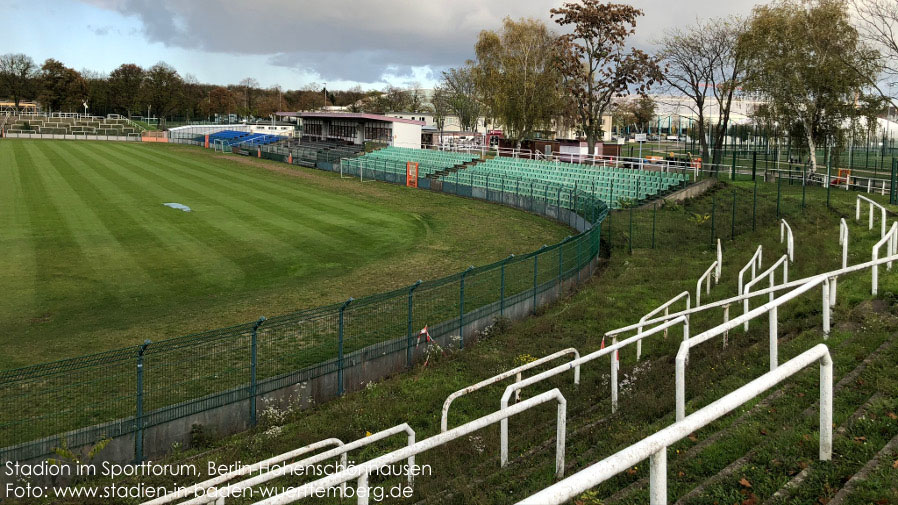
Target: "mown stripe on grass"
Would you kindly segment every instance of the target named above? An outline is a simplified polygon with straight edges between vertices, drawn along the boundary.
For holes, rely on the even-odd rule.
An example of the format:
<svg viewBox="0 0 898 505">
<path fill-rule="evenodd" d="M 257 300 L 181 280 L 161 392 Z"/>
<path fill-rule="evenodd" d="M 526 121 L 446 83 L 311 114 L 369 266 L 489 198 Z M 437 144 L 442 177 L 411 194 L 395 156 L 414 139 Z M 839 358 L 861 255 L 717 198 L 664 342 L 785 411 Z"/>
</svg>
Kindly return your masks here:
<svg viewBox="0 0 898 505">
<path fill-rule="evenodd" d="M 268 235 L 263 245 L 269 251 L 273 243 L 284 251 L 293 250 L 299 245 L 294 241 L 298 236 L 313 242 L 333 241 L 334 237 L 322 230 L 308 225 L 305 215 L 298 215 L 297 211 L 302 209 L 282 207 L 274 208 L 262 206 L 267 202 L 252 201 L 248 198 L 246 189 L 226 182 L 219 176 L 204 177 L 191 170 L 174 165 L 163 164 L 160 160 L 148 155 L 139 155 L 148 165 L 158 166 L 161 170 L 151 170 L 148 166 L 136 163 L 133 156 L 119 156 L 109 153 L 118 161 L 136 169 L 149 180 L 163 180 L 182 191 L 187 201 L 182 202 L 200 213 L 204 211 L 217 211 L 237 214 L 246 227 L 233 235 L 235 239 L 264 233 Z M 338 245 L 348 247 L 352 243 L 346 242 Z"/>
<path fill-rule="evenodd" d="M 405 226 L 400 229 L 388 227 L 381 223 L 376 226 L 366 225 L 357 218 L 359 212 L 343 217 L 347 213 L 341 212 L 339 216 L 331 216 L 324 220 L 317 218 L 318 214 L 309 209 L 303 200 L 287 205 L 278 205 L 269 195 L 248 189 L 247 185 L 229 180 L 219 168 L 215 174 L 182 166 L 177 158 L 168 168 L 177 168 L 177 173 L 173 176 L 195 181 L 192 185 L 204 188 L 207 193 L 212 190 L 222 195 L 218 202 L 232 201 L 247 209 L 243 214 L 245 220 L 256 219 L 259 226 L 267 229 L 276 228 L 273 232 L 293 241 L 294 246 L 306 258 L 314 258 L 329 264 L 342 264 L 346 268 L 351 268 L 370 261 L 372 251 L 385 254 L 396 250 L 413 241 L 420 231 L 420 225 L 414 219 L 406 218 Z M 145 153 L 142 158 L 160 163 Z M 261 172 L 257 177 L 263 179 L 271 176 Z M 324 221 L 341 222 L 339 227 Z M 265 214 L 265 219 L 256 218 L 255 214 Z M 302 194 L 306 194 L 305 188 L 301 186 Z"/>
<path fill-rule="evenodd" d="M 50 190 L 50 198 L 60 210 L 66 224 L 72 231 L 87 259 L 93 264 L 102 266 L 103 273 L 95 279 L 108 285 L 110 293 L 114 293 L 123 301 L 140 293 L 140 286 L 151 281 L 151 277 L 140 264 L 135 261 L 127 259 L 126 247 L 102 219 L 98 211 L 88 203 L 86 189 L 75 183 L 70 182 L 64 174 L 73 170 L 65 156 L 60 156 L 53 152 L 48 144 L 26 144 L 26 149 L 39 168 L 38 172 Z"/>
<path fill-rule="evenodd" d="M 85 146 L 78 145 L 73 151 L 85 157 L 79 159 L 84 168 L 82 174 L 94 181 L 111 202 L 117 196 L 128 195 L 121 205 L 117 205 L 120 214 L 127 215 L 132 227 L 140 228 L 152 250 L 144 250 L 140 253 L 152 258 L 154 268 L 167 271 L 163 279 L 185 285 L 199 280 L 207 286 L 221 286 L 244 279 L 249 272 L 239 264 L 239 254 L 234 250 L 232 240 L 217 233 L 204 220 L 162 207 L 159 203 L 167 198 L 160 193 L 169 193 L 126 170 Z M 141 226 L 141 222 L 152 223 L 152 226 Z M 176 279 L 172 279 L 172 272 L 177 272 Z M 86 166 L 89 159 L 92 166 Z M 204 241 L 201 236 L 209 237 Z"/>
<path fill-rule="evenodd" d="M 317 211 L 313 216 L 315 220 L 321 221 L 331 226 L 360 225 L 382 225 L 386 222 L 405 222 L 404 216 L 395 212 L 385 213 L 382 206 L 356 200 L 334 199 L 332 195 L 333 189 L 324 189 L 303 181 L 293 180 L 286 184 L 273 180 L 275 176 L 266 173 L 263 169 L 238 165 L 232 160 L 211 158 L 200 152 L 186 152 L 176 154 L 170 151 L 170 146 L 158 146 L 151 151 L 170 161 L 177 167 L 189 166 L 209 176 L 212 181 L 229 184 L 238 191 L 250 193 L 266 201 L 275 200 L 302 205 Z M 227 178 L 222 178 L 222 165 L 228 166 Z M 258 172 L 250 174 L 250 170 Z"/>
<path fill-rule="evenodd" d="M 13 151 L 15 145 L 8 142 L 1 142 L 0 147 L 0 188 L 0 228 L 2 235 L 2 246 L 5 266 L 0 271 L 0 291 L 4 294 L 0 299 L 0 314 L 19 314 L 25 323 L 27 315 L 31 314 L 36 303 L 36 265 L 31 222 L 27 205 L 28 196 L 23 185 L 21 167 L 16 163 Z M 0 327 L 6 327 L 8 322 L 0 321 Z M 10 327 L 14 321 L 8 321 Z"/>
</svg>

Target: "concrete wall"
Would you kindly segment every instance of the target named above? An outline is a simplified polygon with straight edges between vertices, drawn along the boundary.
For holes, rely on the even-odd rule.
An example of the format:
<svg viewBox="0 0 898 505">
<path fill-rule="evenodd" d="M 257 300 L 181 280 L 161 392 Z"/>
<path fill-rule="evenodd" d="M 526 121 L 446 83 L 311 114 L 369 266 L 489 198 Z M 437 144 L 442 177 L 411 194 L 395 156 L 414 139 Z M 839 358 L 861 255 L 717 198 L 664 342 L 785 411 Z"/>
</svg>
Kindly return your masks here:
<svg viewBox="0 0 898 505">
<path fill-rule="evenodd" d="M 118 136 L 96 135 L 89 134 L 87 135 L 68 135 L 64 134 L 14 133 L 7 132 L 4 137 L 9 138 L 34 139 L 59 140 L 96 140 L 109 141 L 132 142 L 141 142 L 141 137 L 136 135 L 132 136 Z"/>
</svg>

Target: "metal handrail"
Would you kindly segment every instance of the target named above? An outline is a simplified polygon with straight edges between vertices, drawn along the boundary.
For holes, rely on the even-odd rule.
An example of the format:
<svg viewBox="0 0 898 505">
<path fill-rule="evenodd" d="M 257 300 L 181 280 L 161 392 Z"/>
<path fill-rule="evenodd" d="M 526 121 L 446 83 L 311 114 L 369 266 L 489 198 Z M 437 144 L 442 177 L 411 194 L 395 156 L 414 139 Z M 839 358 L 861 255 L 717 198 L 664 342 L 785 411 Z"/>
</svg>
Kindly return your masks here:
<svg viewBox="0 0 898 505">
<path fill-rule="evenodd" d="M 442 409 L 441 420 L 441 431 L 444 432 L 448 430 L 448 411 L 453 401 L 460 397 L 513 376 L 516 376 L 515 382 L 521 382 L 521 372 L 525 371 L 566 355 L 572 354 L 575 360 L 580 359 L 580 353 L 574 348 L 568 348 L 543 357 L 536 360 L 501 373 L 455 392 L 449 395 L 444 402 Z M 580 366 L 576 365 L 574 375 L 574 384 L 579 384 L 580 380 Z M 516 398 L 516 401 L 520 399 L 519 393 Z"/>
<path fill-rule="evenodd" d="M 418 442 L 405 448 L 397 450 L 366 462 L 358 464 L 331 475 L 291 489 L 280 494 L 258 502 L 257 505 L 285 505 L 310 496 L 318 490 L 331 488 L 354 479 L 358 479 L 357 504 L 368 505 L 368 476 L 386 466 L 440 446 L 532 408 L 551 401 L 557 401 L 556 451 L 555 475 L 559 478 L 564 474 L 565 439 L 566 435 L 566 401 L 559 390 L 555 388 L 510 407 L 485 416 Z"/>
<path fill-rule="evenodd" d="M 857 195 L 856 200 L 856 212 L 855 219 L 860 220 L 861 202 L 862 200 L 869 203 L 869 229 L 872 230 L 874 223 L 874 206 L 880 210 L 881 218 L 881 237 L 885 236 L 887 224 L 886 223 L 887 209 L 880 204 L 862 195 Z"/>
<path fill-rule="evenodd" d="M 415 432 L 406 422 L 391 428 L 384 430 L 294 463 L 277 467 L 267 472 L 258 474 L 248 479 L 219 488 L 212 489 L 207 488 L 203 494 L 185 502 L 180 505 L 201 505 L 211 503 L 218 505 L 224 505 L 226 497 L 240 496 L 245 489 L 249 489 L 274 479 L 289 475 L 297 474 L 307 467 L 340 455 L 343 468 L 348 467 L 345 456 L 347 452 L 366 446 L 397 434 L 404 433 L 408 435 L 408 446 L 415 445 Z M 414 455 L 408 457 L 408 479 L 410 486 L 413 481 Z M 232 475 L 244 470 L 240 469 L 224 475 L 229 480 L 238 475 Z M 156 505 L 155 500 L 141 505 Z M 262 466 L 257 471 L 266 468 Z"/>
<path fill-rule="evenodd" d="M 643 329 L 643 325 L 642 324 L 652 316 L 664 309 L 665 315 L 669 314 L 669 307 L 674 303 L 684 298 L 686 299 L 686 308 L 689 309 L 691 301 L 691 296 L 689 291 L 684 291 L 643 316 L 640 320 L 640 324 L 637 329 L 637 333 L 642 333 Z M 639 361 L 641 354 L 642 340 L 637 340 L 637 351 L 636 360 Z M 615 330 L 613 330 L 605 333 L 605 336 L 613 336 L 622 332 Z M 664 329 L 664 338 L 666 339 L 668 335 L 668 329 Z"/>
<path fill-rule="evenodd" d="M 618 395 L 617 386 L 617 378 L 618 366 L 617 351 L 626 346 L 678 324 L 683 324 L 684 340 L 689 337 L 689 321 L 684 315 L 675 319 L 628 338 L 620 342 L 615 342 L 611 345 L 593 352 L 573 361 L 560 365 L 524 380 L 507 386 L 501 398 L 500 409 L 504 410 L 508 408 L 509 401 L 512 393 L 519 391 L 525 387 L 533 385 L 604 356 L 614 353 L 611 358 L 611 387 L 612 413 L 616 412 Z M 508 459 L 508 424 L 506 419 L 500 423 L 500 443 L 501 463 L 504 467 Z"/>
<path fill-rule="evenodd" d="M 829 336 L 831 321 L 831 308 L 835 302 L 829 290 L 831 279 L 839 276 L 875 267 L 881 264 L 898 260 L 898 254 L 864 263 L 845 268 L 823 273 L 804 279 L 798 287 L 728 322 L 710 329 L 682 342 L 676 358 L 676 385 L 677 419 L 685 418 L 685 368 L 690 348 L 707 341 L 760 315 L 769 314 L 769 361 L 771 371 L 778 367 L 778 307 L 818 286 L 822 286 L 822 322 L 824 339 Z"/>
<path fill-rule="evenodd" d="M 786 219 L 781 219 L 780 226 L 780 244 L 787 238 L 787 252 L 790 262 L 794 262 L 794 238 L 793 233 L 791 227 L 785 220 Z M 785 232 L 789 232 L 786 234 Z"/>
<path fill-rule="evenodd" d="M 263 460 L 251 465 L 244 466 L 235 471 L 212 478 L 143 503 L 141 505 L 163 505 L 183 498 L 194 497 L 200 494 L 205 494 L 208 490 L 234 478 L 257 472 L 263 469 L 316 450 L 332 445 L 342 447 L 346 444 L 336 438 L 329 438 L 277 456 Z M 344 452 L 342 464 L 346 464 L 346 457 Z"/>
<path fill-rule="evenodd" d="M 783 366 L 752 381 L 704 408 L 640 441 L 521 501 L 516 505 L 548 505 L 564 503 L 620 473 L 637 465 L 645 459 L 650 458 L 650 505 L 665 505 L 667 501 L 667 448 L 739 407 L 785 380 L 817 362 L 820 364 L 819 459 L 823 462 L 832 458 L 833 362 L 826 344 L 818 345 L 788 361 Z"/>
<path fill-rule="evenodd" d="M 771 286 L 776 285 L 775 278 L 776 269 L 781 265 L 783 270 L 783 283 L 788 283 L 788 253 L 779 258 L 776 262 L 763 272 L 759 274 L 756 278 L 748 282 L 744 287 L 743 294 L 749 293 L 752 287 L 763 279 L 768 278 Z M 743 299 L 743 314 L 748 313 L 750 308 L 749 305 L 749 298 Z M 748 331 L 749 327 L 747 320 L 744 326 L 744 331 Z M 774 298 L 774 293 L 770 292 L 769 297 L 772 302 Z"/>
</svg>

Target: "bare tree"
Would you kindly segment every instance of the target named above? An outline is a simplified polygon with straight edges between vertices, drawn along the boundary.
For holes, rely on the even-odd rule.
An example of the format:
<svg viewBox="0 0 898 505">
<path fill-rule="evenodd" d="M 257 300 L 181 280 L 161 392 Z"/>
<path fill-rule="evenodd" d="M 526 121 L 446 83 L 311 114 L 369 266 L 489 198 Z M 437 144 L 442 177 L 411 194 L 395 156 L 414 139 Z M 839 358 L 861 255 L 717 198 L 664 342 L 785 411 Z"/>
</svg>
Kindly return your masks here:
<svg viewBox="0 0 898 505">
<path fill-rule="evenodd" d="M 477 87 L 471 62 L 469 61 L 464 67 L 452 68 L 443 72 L 443 81 L 440 87 L 447 106 L 458 118 L 462 131 L 475 131 L 480 114 L 481 105 L 477 95 Z"/>
<path fill-rule="evenodd" d="M 744 23 L 742 19 L 732 17 L 698 22 L 692 26 L 669 30 L 660 42 L 661 48 L 657 56 L 665 67 L 664 80 L 669 91 L 676 95 L 684 95 L 690 99 L 690 110 L 697 118 L 697 134 L 700 142 L 702 157 L 716 166 L 721 163 L 724 142 L 729 124 L 733 99 L 745 72 L 745 59 L 738 49 L 738 42 Z"/>
<path fill-rule="evenodd" d="M 898 107 L 898 100 L 891 89 L 898 81 L 898 3 L 894 0 L 851 0 L 854 8 L 857 27 L 862 38 L 872 47 L 877 49 L 882 59 L 882 75 L 873 75 L 867 76 L 873 85 L 877 87 L 882 95 L 888 98 L 894 107 Z M 880 77 L 887 81 L 888 90 L 882 89 Z"/>
</svg>

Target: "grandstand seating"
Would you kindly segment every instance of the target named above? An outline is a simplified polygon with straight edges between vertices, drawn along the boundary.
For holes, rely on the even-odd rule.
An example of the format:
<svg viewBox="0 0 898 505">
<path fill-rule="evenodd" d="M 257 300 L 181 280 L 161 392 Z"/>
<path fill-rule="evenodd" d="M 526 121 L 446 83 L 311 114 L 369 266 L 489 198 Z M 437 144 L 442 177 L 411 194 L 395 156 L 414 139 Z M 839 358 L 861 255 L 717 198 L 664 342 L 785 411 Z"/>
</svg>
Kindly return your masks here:
<svg viewBox="0 0 898 505">
<path fill-rule="evenodd" d="M 367 168 L 395 173 L 406 174 L 406 162 L 413 162 L 418 163 L 418 173 L 420 177 L 434 175 L 473 161 L 480 156 L 462 153 L 398 147 L 389 146 L 369 153 L 355 160 L 350 160 L 349 164 L 358 164 Z"/>
<path fill-rule="evenodd" d="M 667 191 L 688 180 L 688 175 L 645 170 L 575 164 L 512 158 L 494 158 L 467 168 L 464 172 L 440 177 L 445 182 L 452 183 L 457 182 L 498 191 L 511 191 L 551 200 L 557 198 L 558 186 L 594 192 L 597 197 L 609 203 L 612 208 L 620 208 L 625 201 L 640 201 Z"/>
<path fill-rule="evenodd" d="M 274 135 L 231 130 L 223 130 L 209 135 L 210 145 L 219 142 L 228 146 L 252 147 L 272 144 L 284 140 L 284 137 Z"/>
<path fill-rule="evenodd" d="M 6 126 L 9 133 L 24 133 L 70 135 L 93 135 L 126 136 L 139 134 L 139 129 L 127 119 L 119 117 L 96 117 L 92 116 L 68 117 L 28 115 L 19 117 Z"/>
<path fill-rule="evenodd" d="M 349 142 L 337 140 L 282 139 L 278 142 L 272 145 L 265 151 L 275 152 L 284 156 L 292 154 L 294 163 L 303 165 L 314 166 L 318 162 L 336 162 L 343 158 L 353 157 L 358 155 L 365 147 Z"/>
</svg>

